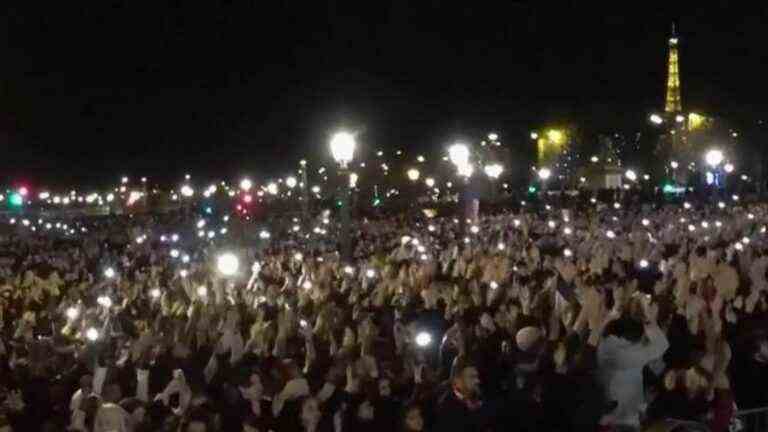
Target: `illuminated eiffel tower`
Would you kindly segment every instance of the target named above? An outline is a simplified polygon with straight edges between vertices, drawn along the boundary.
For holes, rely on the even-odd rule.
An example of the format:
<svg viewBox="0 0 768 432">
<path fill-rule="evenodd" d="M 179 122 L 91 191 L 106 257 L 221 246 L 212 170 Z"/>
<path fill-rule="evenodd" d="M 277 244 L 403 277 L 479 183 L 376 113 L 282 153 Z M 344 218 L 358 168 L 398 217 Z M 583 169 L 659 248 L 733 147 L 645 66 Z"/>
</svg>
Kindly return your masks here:
<svg viewBox="0 0 768 432">
<path fill-rule="evenodd" d="M 665 112 L 669 115 L 676 115 L 682 111 L 680 87 L 679 62 L 678 57 L 678 38 L 675 30 L 675 26 L 673 22 L 672 27 L 672 32 L 669 41 L 668 74 L 666 94 Z"/>
</svg>

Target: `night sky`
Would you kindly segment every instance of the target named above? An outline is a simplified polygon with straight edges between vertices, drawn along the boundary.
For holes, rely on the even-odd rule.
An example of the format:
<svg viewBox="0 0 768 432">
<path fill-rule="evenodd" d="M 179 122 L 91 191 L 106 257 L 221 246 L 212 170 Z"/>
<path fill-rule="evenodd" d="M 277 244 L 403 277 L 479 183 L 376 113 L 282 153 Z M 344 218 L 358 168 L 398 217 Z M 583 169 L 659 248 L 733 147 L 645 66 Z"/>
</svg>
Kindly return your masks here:
<svg viewBox="0 0 768 432">
<path fill-rule="evenodd" d="M 123 173 L 176 181 L 186 171 L 222 176 L 248 172 L 258 176 L 285 173 L 302 155 L 327 153 L 327 135 L 341 125 L 360 131 L 360 142 L 368 148 L 439 149 L 458 137 L 472 138 L 493 129 L 500 131 L 507 145 L 524 146 L 528 130 L 552 122 L 570 122 L 590 131 L 630 130 L 643 122 L 649 111 L 663 107 L 666 49 L 672 19 L 677 21 L 681 40 L 681 67 L 684 108 L 730 116 L 761 115 L 766 112 L 767 8 L 744 9 L 731 2 L 701 2 L 689 10 L 645 2 L 613 2 L 604 9 L 586 1 L 570 2 L 363 1 L 345 2 L 301 1 L 217 2 L 208 0 L 167 3 L 156 1 L 104 1 L 20 3 L 2 12 L 0 51 L 0 167 L 4 180 L 22 177 L 38 183 L 73 182 L 96 184 L 114 180 Z"/>
</svg>

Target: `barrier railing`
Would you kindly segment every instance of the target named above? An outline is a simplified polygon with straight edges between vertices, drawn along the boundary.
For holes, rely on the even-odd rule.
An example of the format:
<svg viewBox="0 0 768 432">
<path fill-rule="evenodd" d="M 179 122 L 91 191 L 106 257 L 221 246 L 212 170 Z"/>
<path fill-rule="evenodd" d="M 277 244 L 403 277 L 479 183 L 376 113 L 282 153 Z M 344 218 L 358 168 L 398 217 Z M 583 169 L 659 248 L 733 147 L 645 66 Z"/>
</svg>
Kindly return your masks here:
<svg viewBox="0 0 768 432">
<path fill-rule="evenodd" d="M 733 420 L 731 423 L 730 432 L 764 432 L 768 431 L 768 407 L 754 409 L 742 410 L 736 412 Z"/>
</svg>

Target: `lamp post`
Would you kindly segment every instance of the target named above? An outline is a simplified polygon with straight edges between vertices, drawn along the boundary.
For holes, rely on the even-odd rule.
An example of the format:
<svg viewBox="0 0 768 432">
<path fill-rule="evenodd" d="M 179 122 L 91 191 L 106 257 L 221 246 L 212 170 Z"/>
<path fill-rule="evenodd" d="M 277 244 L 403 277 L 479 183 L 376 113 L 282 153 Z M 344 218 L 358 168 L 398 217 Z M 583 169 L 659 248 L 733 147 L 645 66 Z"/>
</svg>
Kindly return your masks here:
<svg viewBox="0 0 768 432">
<path fill-rule="evenodd" d="M 542 185 L 542 190 L 546 192 L 546 184 L 547 180 L 551 177 L 552 171 L 548 168 L 544 167 L 544 168 L 539 169 L 537 173 Z"/>
<path fill-rule="evenodd" d="M 496 182 L 504 170 L 502 165 L 498 163 L 493 163 L 485 166 L 484 169 L 485 173 L 491 181 L 491 202 L 495 202 L 496 200 L 497 186 Z"/>
<path fill-rule="evenodd" d="M 341 231 L 340 235 L 341 245 L 340 255 L 343 262 L 350 262 L 352 257 L 352 252 L 350 232 L 351 218 L 349 204 L 349 196 L 348 165 L 353 159 L 356 146 L 355 136 L 347 132 L 338 132 L 331 138 L 330 145 L 332 155 L 335 161 L 339 164 L 340 170 L 340 175 L 344 180 L 341 185 Z"/>
<path fill-rule="evenodd" d="M 473 213 L 470 209 L 470 202 L 467 196 L 467 192 L 469 180 L 474 171 L 473 165 L 469 162 L 470 152 L 468 147 L 465 144 L 457 143 L 448 148 L 450 161 L 456 166 L 459 177 L 463 178 L 462 186 L 459 190 L 459 198 L 460 208 L 464 209 L 460 221 L 460 227 L 462 234 L 465 232 L 467 216 L 469 216 Z"/>
<path fill-rule="evenodd" d="M 722 151 L 717 149 L 714 149 L 707 151 L 704 158 L 706 163 L 712 168 L 714 178 L 712 183 L 713 187 L 713 192 L 716 194 L 720 181 L 720 175 L 719 171 L 720 165 L 724 159 L 724 155 Z"/>
<path fill-rule="evenodd" d="M 677 181 L 676 171 L 679 165 L 678 162 L 673 160 L 673 161 L 670 162 L 670 166 L 672 170 L 672 178 L 676 185 Z"/>
</svg>

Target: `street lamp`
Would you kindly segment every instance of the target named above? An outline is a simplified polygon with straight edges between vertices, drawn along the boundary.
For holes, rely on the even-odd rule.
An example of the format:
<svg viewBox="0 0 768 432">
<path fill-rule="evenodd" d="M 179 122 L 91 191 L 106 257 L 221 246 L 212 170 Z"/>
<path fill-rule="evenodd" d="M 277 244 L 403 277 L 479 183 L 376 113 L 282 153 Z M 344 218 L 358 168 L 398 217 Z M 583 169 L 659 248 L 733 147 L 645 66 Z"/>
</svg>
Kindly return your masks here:
<svg viewBox="0 0 768 432">
<path fill-rule="evenodd" d="M 247 192 L 252 188 L 252 184 L 253 185 L 251 180 L 247 178 L 243 178 L 240 183 L 240 187 L 243 191 Z"/>
<path fill-rule="evenodd" d="M 435 183 L 435 182 L 434 178 L 429 177 L 425 179 L 425 183 L 427 187 L 432 188 L 434 187 Z"/>
<path fill-rule="evenodd" d="M 413 182 L 417 181 L 420 177 L 420 172 L 418 169 L 412 168 L 407 171 L 407 176 L 409 180 Z"/>
<path fill-rule="evenodd" d="M 339 164 L 341 177 L 345 179 L 348 178 L 347 171 L 348 164 L 352 161 L 356 147 L 356 141 L 354 135 L 348 132 L 338 132 L 331 138 L 330 145 L 332 155 L 335 161 Z M 349 181 L 343 181 L 341 187 L 341 231 L 340 235 L 341 245 L 341 259 L 348 263 L 352 257 L 352 250 L 350 232 L 351 218 L 349 204 Z"/>
<path fill-rule="evenodd" d="M 726 163 L 723 168 L 725 172 L 729 174 L 733 172 L 735 168 L 733 164 L 731 163 Z"/>
<path fill-rule="evenodd" d="M 705 155 L 705 160 L 712 168 L 716 168 L 724 159 L 724 155 L 722 151 L 715 149 L 713 149 L 708 151 Z"/>
<path fill-rule="evenodd" d="M 286 178 L 286 185 L 289 187 L 287 188 L 293 189 L 297 184 L 297 180 L 295 177 L 291 176 L 290 176 Z"/>
<path fill-rule="evenodd" d="M 663 119 L 660 115 L 654 113 L 650 115 L 650 121 L 653 123 L 658 125 L 663 123 L 664 120 Z"/>
<path fill-rule="evenodd" d="M 637 175 L 634 171 L 630 169 L 625 172 L 625 175 L 628 180 L 633 181 L 633 182 L 637 180 Z"/>
<path fill-rule="evenodd" d="M 452 163 L 458 167 L 468 164 L 469 160 L 469 150 L 467 146 L 463 144 L 458 143 L 453 145 L 449 148 L 449 158 Z"/>
<path fill-rule="evenodd" d="M 500 175 L 501 175 L 503 171 L 503 167 L 501 164 L 495 163 L 494 164 L 490 164 L 485 166 L 484 169 L 485 172 L 488 177 L 494 180 L 498 179 Z"/>
<path fill-rule="evenodd" d="M 494 202 L 496 201 L 496 181 L 500 176 L 504 170 L 502 165 L 498 163 L 493 163 L 485 166 L 484 169 L 485 173 L 491 181 L 491 201 Z"/>
<path fill-rule="evenodd" d="M 339 163 L 342 169 L 346 169 L 349 162 L 353 159 L 356 146 L 355 136 L 347 132 L 337 132 L 332 138 L 330 144 L 332 156 L 337 163 Z"/>
</svg>

